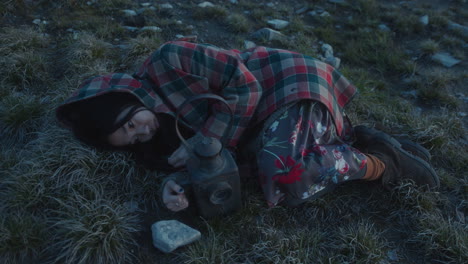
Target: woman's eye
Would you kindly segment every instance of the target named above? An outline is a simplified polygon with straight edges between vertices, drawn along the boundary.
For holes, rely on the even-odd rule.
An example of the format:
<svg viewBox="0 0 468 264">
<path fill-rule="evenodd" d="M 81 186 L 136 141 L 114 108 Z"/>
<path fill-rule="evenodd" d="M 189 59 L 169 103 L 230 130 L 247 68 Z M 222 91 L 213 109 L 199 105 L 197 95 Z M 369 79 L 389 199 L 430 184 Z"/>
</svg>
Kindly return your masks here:
<svg viewBox="0 0 468 264">
<path fill-rule="evenodd" d="M 132 121 L 128 121 L 128 123 L 127 123 L 129 128 L 134 128 L 135 127 Z"/>
</svg>

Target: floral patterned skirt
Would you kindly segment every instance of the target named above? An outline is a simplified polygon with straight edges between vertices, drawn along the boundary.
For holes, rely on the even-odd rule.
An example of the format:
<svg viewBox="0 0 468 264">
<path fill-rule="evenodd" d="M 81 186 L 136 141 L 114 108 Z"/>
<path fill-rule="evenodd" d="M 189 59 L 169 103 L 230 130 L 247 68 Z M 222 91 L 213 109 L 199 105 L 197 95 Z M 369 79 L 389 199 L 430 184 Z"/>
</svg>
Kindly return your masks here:
<svg viewBox="0 0 468 264">
<path fill-rule="evenodd" d="M 313 101 L 301 101 L 285 109 L 267 121 L 260 135 L 261 143 L 260 149 L 257 153 L 257 166 L 261 184 L 264 194 L 269 206 L 274 206 L 282 202 L 292 206 L 296 205 L 325 193 L 336 185 L 345 181 L 360 179 L 365 175 L 367 158 L 360 151 L 352 147 L 341 138 L 337 136 L 333 119 L 323 104 Z"/>
</svg>

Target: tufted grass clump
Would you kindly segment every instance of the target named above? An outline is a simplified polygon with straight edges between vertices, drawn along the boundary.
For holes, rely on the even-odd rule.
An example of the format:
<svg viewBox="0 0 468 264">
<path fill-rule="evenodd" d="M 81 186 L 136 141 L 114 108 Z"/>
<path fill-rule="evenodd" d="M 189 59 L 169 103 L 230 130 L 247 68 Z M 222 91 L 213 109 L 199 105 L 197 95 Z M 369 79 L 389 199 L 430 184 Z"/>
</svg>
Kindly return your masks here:
<svg viewBox="0 0 468 264">
<path fill-rule="evenodd" d="M 449 217 L 445 217 L 440 214 L 424 214 L 420 219 L 420 226 L 419 239 L 429 245 L 429 251 L 433 258 L 441 262 L 456 263 L 461 263 L 468 258 L 468 235 L 467 231 L 468 227 L 464 219 L 460 219 Z"/>
<path fill-rule="evenodd" d="M 367 18 L 373 18 L 377 16 L 378 16 L 379 12 L 378 13 L 379 9 L 377 2 L 374 0 L 358 0 L 352 7 L 361 15 Z"/>
<path fill-rule="evenodd" d="M 91 34 L 82 33 L 77 40 L 70 40 L 70 44 L 65 56 L 65 62 L 68 67 L 68 73 L 79 75 L 79 79 L 83 79 L 92 75 L 102 74 L 112 72 L 115 67 L 115 59 L 117 59 L 117 55 L 111 44 Z"/>
<path fill-rule="evenodd" d="M 75 192 L 70 194 L 73 198 L 66 202 L 61 203 L 62 209 L 56 212 L 59 220 L 55 222 L 54 227 L 59 237 L 51 247 L 58 250 L 55 261 L 59 262 L 74 263 L 130 263 L 136 259 L 131 249 L 137 244 L 132 235 L 139 230 L 138 219 L 135 215 L 130 214 L 124 206 L 116 202 L 116 200 L 105 197 L 104 193 L 99 188 L 95 188 L 91 194 L 86 197 Z"/>
<path fill-rule="evenodd" d="M 370 64 L 381 72 L 388 72 L 411 73 L 414 67 L 409 67 L 403 62 L 407 61 L 407 57 L 389 33 L 378 31 L 365 31 L 363 30 L 356 34 L 349 35 L 350 39 L 346 44 L 346 48 L 344 52 L 344 58 L 354 64 L 359 65 Z"/>
<path fill-rule="evenodd" d="M 425 40 L 420 43 L 420 47 L 423 53 L 426 54 L 430 54 L 430 55 L 434 54 L 439 51 L 440 48 L 438 42 L 435 41 L 431 39 L 427 39 L 429 40 Z"/>
<path fill-rule="evenodd" d="M 419 17 L 413 14 L 405 15 L 398 14 L 395 19 L 394 23 L 398 32 L 404 35 L 415 34 L 421 33 L 424 29 L 424 25 L 419 21 Z"/>
<path fill-rule="evenodd" d="M 199 20 L 210 20 L 212 19 L 217 20 L 221 20 L 225 19 L 228 15 L 229 12 L 226 8 L 218 6 L 213 6 L 215 7 L 206 7 L 204 8 L 198 7 L 194 10 L 192 15 L 194 19 Z"/>
<path fill-rule="evenodd" d="M 128 46 L 128 50 L 125 54 L 123 61 L 129 68 L 136 71 L 138 67 L 142 65 L 143 61 L 163 43 L 163 40 L 157 35 L 150 36 L 139 36 L 128 41 L 127 46 Z"/>
<path fill-rule="evenodd" d="M 33 263 L 41 259 L 41 254 L 43 251 L 52 240 L 50 231 L 47 227 L 47 223 L 43 217 L 32 215 L 23 211 L 9 211 L 1 210 L 0 227 L 0 262 L 5 264 L 28 263 Z"/>
<path fill-rule="evenodd" d="M 9 86 L 11 90 L 25 90 L 33 87 L 46 85 L 50 78 L 48 70 L 50 66 L 46 55 L 45 50 L 51 42 L 49 36 L 31 27 L 11 28 L 7 27 L 2 29 L 0 33 L 0 82 L 5 86 Z"/>
<path fill-rule="evenodd" d="M 240 14 L 233 14 L 228 16 L 226 20 L 226 24 L 227 24 L 229 29 L 235 33 L 244 33 L 248 31 L 250 27 L 248 19 L 244 15 Z"/>
<path fill-rule="evenodd" d="M 32 95 L 10 94 L 0 100 L 0 135 L 3 137 L 9 137 L 17 140 L 22 141 L 41 126 L 41 119 L 47 109 L 46 103 L 48 99 L 46 97 L 42 98 L 39 98 Z"/>
<path fill-rule="evenodd" d="M 342 227 L 340 227 L 337 233 L 340 243 L 336 246 L 338 250 L 339 254 L 336 258 L 340 259 L 340 261 L 352 263 L 378 263 L 385 260 L 389 245 L 382 235 L 382 231 L 377 230 L 375 226 L 367 221 L 364 221 Z"/>
</svg>

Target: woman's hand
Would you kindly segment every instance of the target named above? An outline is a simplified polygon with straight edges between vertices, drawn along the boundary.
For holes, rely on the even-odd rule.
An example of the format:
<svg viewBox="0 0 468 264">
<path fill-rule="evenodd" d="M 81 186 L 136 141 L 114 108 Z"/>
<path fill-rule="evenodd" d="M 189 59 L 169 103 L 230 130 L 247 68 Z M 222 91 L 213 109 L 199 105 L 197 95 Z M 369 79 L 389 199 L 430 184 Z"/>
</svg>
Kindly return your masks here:
<svg viewBox="0 0 468 264">
<path fill-rule="evenodd" d="M 189 203 L 184 193 L 184 189 L 179 185 L 172 180 L 168 180 L 163 189 L 163 196 L 162 198 L 164 203 L 169 210 L 176 212 L 180 211 L 188 207 Z"/>
<path fill-rule="evenodd" d="M 189 156 L 189 155 L 186 149 L 182 144 L 168 159 L 168 163 L 176 168 L 181 167 L 186 165 L 186 161 L 188 160 Z"/>
</svg>

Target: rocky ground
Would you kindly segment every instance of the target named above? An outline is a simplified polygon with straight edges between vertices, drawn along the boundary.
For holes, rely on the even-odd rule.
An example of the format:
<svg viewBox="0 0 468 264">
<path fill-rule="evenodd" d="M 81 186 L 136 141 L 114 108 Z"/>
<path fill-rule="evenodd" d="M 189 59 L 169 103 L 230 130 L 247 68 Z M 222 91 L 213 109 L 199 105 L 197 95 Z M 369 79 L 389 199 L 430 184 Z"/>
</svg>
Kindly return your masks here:
<svg viewBox="0 0 468 264">
<path fill-rule="evenodd" d="M 400 1 L 392 0 L 327 0 L 255 1 L 237 0 L 187 1 L 73 0 L 51 1 L 7 0 L 0 4 L 0 127 L 2 148 L 0 154 L 0 197 L 5 202 L 0 208 L 0 260 L 9 263 L 73 262 L 192 263 L 462 263 L 468 256 L 467 218 L 468 162 L 466 130 L 468 106 L 467 76 L 468 4 L 465 0 Z M 374 184 L 348 184 L 334 194 L 294 209 L 266 209 L 255 186 L 247 186 L 243 211 L 235 216 L 208 221 L 196 218 L 189 212 L 173 215 L 159 208 L 153 197 L 159 185 L 149 173 L 134 168 L 125 155 L 97 154 L 73 141 L 54 121 L 53 110 L 85 77 L 115 71 L 132 72 L 155 49 L 164 42 L 191 35 L 197 36 L 197 40 L 230 49 L 243 49 L 258 45 L 289 49 L 318 58 L 336 67 L 359 88 L 361 94 L 348 110 L 354 124 L 364 123 L 418 142 L 431 150 L 433 164 L 441 177 L 442 187 L 439 192 L 424 192 L 402 185 L 389 194 Z M 149 227 L 155 220 L 177 218 L 202 231 L 201 241 L 170 254 L 163 254 L 152 247 Z"/>
</svg>

